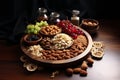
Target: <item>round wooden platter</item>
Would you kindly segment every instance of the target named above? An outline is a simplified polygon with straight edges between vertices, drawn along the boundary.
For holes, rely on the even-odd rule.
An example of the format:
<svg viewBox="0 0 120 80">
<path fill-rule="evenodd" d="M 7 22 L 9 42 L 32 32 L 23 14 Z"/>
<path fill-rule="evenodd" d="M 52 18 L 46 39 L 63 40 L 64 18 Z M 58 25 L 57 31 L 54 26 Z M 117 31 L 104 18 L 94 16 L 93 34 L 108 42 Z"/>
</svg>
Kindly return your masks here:
<svg viewBox="0 0 120 80">
<path fill-rule="evenodd" d="M 89 55 L 89 53 L 92 47 L 92 43 L 93 43 L 92 39 L 89 33 L 83 29 L 79 27 L 78 28 L 83 31 L 88 41 L 88 45 L 87 46 L 83 53 L 80 54 L 75 57 L 69 59 L 61 60 L 47 60 L 41 59 L 38 57 L 30 54 L 30 52 L 29 54 L 27 50 L 28 48 L 27 47 L 29 46 L 26 46 L 24 40 L 23 42 L 23 38 L 21 39 L 20 44 L 21 49 L 25 55 L 26 55 L 36 62 L 48 67 L 51 66 L 49 67 L 53 66 L 51 67 L 55 66 L 54 67 L 58 66 L 56 67 L 63 66 L 61 67 L 69 66 L 79 63 L 81 61 L 86 60 L 84 59 L 88 56 L 86 55 Z"/>
</svg>

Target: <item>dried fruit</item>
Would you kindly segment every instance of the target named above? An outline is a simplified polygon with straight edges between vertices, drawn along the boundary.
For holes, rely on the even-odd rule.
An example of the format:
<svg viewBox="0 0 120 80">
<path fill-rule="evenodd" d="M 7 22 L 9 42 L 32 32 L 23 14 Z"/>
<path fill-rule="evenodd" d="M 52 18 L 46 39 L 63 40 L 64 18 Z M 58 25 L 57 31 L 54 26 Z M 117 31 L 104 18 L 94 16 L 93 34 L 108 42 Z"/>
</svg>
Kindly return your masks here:
<svg viewBox="0 0 120 80">
<path fill-rule="evenodd" d="M 102 42 L 94 41 L 92 46 L 93 46 L 91 50 L 91 54 L 93 58 L 100 59 L 103 57 L 104 53 L 103 47 L 103 43 Z"/>
<path fill-rule="evenodd" d="M 38 66 L 37 68 L 37 65 L 31 63 L 27 65 L 26 68 L 28 71 L 33 71 L 37 70 Z"/>
<path fill-rule="evenodd" d="M 94 58 L 101 59 L 103 57 L 104 53 L 105 52 L 99 51 L 92 53 L 92 55 Z"/>
<path fill-rule="evenodd" d="M 92 46 L 96 48 L 102 48 L 103 46 L 102 42 L 96 41 L 94 41 Z"/>
</svg>

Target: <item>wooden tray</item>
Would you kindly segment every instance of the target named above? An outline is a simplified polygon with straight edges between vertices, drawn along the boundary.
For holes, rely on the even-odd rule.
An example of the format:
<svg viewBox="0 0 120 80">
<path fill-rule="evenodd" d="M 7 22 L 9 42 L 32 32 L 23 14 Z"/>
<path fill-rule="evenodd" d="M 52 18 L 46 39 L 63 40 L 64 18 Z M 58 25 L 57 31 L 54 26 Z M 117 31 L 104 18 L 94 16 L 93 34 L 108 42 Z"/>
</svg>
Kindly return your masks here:
<svg viewBox="0 0 120 80">
<path fill-rule="evenodd" d="M 62 66 L 63 67 L 67 66 L 67 67 L 78 63 L 86 59 L 83 58 L 86 58 L 89 53 L 90 49 L 91 51 L 93 41 L 92 40 L 92 39 L 89 33 L 84 30 L 80 28 L 79 29 L 83 31 L 85 35 L 88 40 L 88 45 L 86 49 L 85 48 L 84 52 L 75 57 L 69 59 L 61 60 L 45 60 L 38 58 L 40 57 L 34 56 L 28 53 L 29 52 L 25 50 L 27 50 L 27 45 L 26 47 L 24 40 L 23 42 L 23 37 L 21 40 L 20 45 L 21 49 L 24 53 L 25 54 L 29 57 L 36 62 L 37 62 L 45 66 L 50 67 L 48 66 L 53 67 L 57 67 Z"/>
</svg>

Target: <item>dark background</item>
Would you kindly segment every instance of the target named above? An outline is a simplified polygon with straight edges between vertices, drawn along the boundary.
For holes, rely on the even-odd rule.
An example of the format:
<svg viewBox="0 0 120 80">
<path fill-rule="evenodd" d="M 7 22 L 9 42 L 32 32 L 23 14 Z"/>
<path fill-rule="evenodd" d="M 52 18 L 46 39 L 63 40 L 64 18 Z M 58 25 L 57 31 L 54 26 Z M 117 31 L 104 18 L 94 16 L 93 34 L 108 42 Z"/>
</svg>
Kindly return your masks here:
<svg viewBox="0 0 120 80">
<path fill-rule="evenodd" d="M 96 0 L 95 0 L 1 0 L 0 3 L 0 39 L 6 39 L 8 40 L 16 43 L 20 39 L 21 35 L 24 31 L 26 25 L 26 21 L 31 21 L 35 19 L 36 17 L 36 13 L 38 8 L 41 7 L 46 7 L 44 8 L 48 9 L 48 16 L 52 11 L 56 11 L 58 12 L 62 15 L 62 19 L 64 19 L 67 14 L 68 18 L 72 17 L 71 16 L 71 10 L 76 9 L 80 10 L 81 13 L 80 14 L 81 19 L 85 18 L 102 19 L 118 19 L 120 18 L 120 14 L 119 9 L 120 5 L 119 2 L 115 1 Z"/>
</svg>

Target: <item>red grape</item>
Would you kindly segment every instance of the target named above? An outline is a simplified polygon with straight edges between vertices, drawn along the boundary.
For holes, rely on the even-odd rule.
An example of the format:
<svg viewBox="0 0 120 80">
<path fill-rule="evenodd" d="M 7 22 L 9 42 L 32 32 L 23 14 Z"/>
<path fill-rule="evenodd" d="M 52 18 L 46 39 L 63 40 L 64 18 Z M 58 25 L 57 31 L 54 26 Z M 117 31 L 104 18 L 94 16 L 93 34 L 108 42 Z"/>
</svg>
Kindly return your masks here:
<svg viewBox="0 0 120 80">
<path fill-rule="evenodd" d="M 57 25 L 62 28 L 62 31 L 66 33 L 67 34 L 68 34 L 75 39 L 75 37 L 76 39 L 78 35 L 83 35 L 83 32 L 74 25 L 68 20 L 63 20 L 59 22 L 58 23 Z"/>
</svg>

